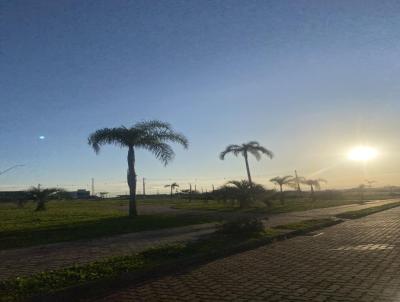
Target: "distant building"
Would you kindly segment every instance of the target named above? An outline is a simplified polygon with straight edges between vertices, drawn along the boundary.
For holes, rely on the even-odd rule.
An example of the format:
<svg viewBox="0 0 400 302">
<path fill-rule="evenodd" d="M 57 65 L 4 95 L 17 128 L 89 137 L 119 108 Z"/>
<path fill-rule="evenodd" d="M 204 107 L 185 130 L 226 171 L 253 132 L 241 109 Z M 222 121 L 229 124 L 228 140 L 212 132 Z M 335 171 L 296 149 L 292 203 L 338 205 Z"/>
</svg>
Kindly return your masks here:
<svg viewBox="0 0 400 302">
<path fill-rule="evenodd" d="M 83 189 L 78 189 L 77 191 L 69 192 L 70 196 L 75 199 L 89 199 L 91 197 L 90 192 L 90 191 Z"/>
<path fill-rule="evenodd" d="M 27 191 L 0 191 L 0 202 L 7 202 L 20 200 L 29 198 L 26 192 Z"/>
</svg>

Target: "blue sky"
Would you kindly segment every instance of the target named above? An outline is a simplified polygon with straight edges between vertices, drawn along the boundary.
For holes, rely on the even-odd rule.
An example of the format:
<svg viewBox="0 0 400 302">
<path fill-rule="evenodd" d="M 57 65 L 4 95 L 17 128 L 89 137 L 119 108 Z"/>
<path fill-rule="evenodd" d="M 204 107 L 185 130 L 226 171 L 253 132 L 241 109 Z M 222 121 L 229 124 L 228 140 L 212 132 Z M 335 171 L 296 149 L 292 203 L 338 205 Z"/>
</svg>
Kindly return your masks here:
<svg viewBox="0 0 400 302">
<path fill-rule="evenodd" d="M 213 183 L 220 184 L 229 179 L 245 177 L 244 165 L 241 159 L 228 158 L 224 161 L 218 160 L 218 153 L 228 144 L 256 140 L 276 153 L 274 160 L 251 161 L 254 177 L 264 185 L 271 176 L 291 173 L 295 168 L 305 176 L 317 174 L 329 181 L 329 187 L 349 187 L 359 184 L 366 177 L 376 179 L 380 185 L 400 185 L 399 160 L 400 137 L 398 133 L 400 60 L 400 3 L 396 1 L 95 1 L 13 1 L 2 2 L 0 21 L 0 104 L 0 169 L 22 162 L 25 166 L 0 176 L 0 189 L 21 188 L 35 184 L 86 187 L 93 176 L 101 190 L 125 192 L 126 151 L 107 146 L 97 157 L 87 144 L 87 136 L 97 128 L 132 124 L 138 121 L 155 118 L 170 122 L 190 139 L 191 145 L 187 152 L 176 147 L 177 155 L 175 161 L 165 168 L 149 154 L 138 152 L 138 175 L 149 178 L 149 186 L 156 190 L 173 179 L 185 184 L 196 182 L 205 189 Z M 343 152 L 357 144 L 367 144 L 380 148 L 380 157 L 366 167 L 343 161 Z"/>
</svg>

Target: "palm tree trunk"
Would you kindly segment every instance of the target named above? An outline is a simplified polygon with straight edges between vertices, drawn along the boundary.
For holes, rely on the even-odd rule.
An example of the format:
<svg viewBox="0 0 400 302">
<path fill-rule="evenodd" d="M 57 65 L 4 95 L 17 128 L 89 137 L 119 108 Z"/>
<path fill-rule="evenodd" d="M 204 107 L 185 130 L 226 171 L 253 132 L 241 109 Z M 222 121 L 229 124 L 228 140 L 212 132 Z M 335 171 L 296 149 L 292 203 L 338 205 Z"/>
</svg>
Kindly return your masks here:
<svg viewBox="0 0 400 302">
<path fill-rule="evenodd" d="M 246 150 L 243 155 L 244 155 L 246 167 L 248 178 L 249 183 L 252 187 L 252 181 L 250 171 L 248 160 L 248 156 Z"/>
<path fill-rule="evenodd" d="M 284 204 L 284 198 L 283 185 L 282 184 L 278 184 L 280 185 L 280 198 L 281 204 Z"/>
<path fill-rule="evenodd" d="M 314 189 L 312 184 L 311 187 L 311 197 L 314 202 L 315 200 L 315 194 Z"/>
<path fill-rule="evenodd" d="M 128 156 L 127 159 L 128 163 L 127 180 L 129 188 L 130 193 L 129 200 L 129 217 L 133 217 L 137 216 L 136 195 L 136 183 L 135 162 L 135 154 L 133 146 L 129 146 Z"/>
<path fill-rule="evenodd" d="M 172 200 L 173 191 L 173 187 L 171 184 L 170 191 L 170 199 Z"/>
</svg>

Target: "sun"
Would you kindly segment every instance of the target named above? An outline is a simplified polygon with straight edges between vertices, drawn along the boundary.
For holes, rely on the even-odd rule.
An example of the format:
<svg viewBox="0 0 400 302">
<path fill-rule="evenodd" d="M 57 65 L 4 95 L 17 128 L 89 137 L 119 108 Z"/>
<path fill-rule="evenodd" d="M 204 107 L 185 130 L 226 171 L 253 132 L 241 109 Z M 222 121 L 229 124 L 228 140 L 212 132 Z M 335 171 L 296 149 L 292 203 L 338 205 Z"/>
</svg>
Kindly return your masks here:
<svg viewBox="0 0 400 302">
<path fill-rule="evenodd" d="M 377 157 L 378 153 L 377 149 L 367 146 L 360 146 L 352 148 L 348 153 L 346 157 L 350 160 L 357 161 L 368 161 Z"/>
</svg>

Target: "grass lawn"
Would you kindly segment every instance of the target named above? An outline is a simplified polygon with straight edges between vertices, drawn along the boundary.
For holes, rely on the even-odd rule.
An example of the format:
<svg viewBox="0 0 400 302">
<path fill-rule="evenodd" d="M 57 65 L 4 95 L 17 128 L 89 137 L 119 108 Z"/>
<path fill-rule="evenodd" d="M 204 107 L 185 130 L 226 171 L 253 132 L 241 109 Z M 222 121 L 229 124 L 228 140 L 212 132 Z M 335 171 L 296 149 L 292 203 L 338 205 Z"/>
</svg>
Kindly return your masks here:
<svg viewBox="0 0 400 302">
<path fill-rule="evenodd" d="M 338 218 L 349 219 L 355 219 L 365 217 L 365 216 L 380 212 L 389 209 L 400 206 L 400 202 L 394 202 L 396 203 L 392 203 L 374 207 L 364 209 L 355 211 L 350 211 L 336 215 Z"/>
<path fill-rule="evenodd" d="M 324 208 L 351 204 L 358 203 L 358 200 L 348 199 L 326 200 L 322 200 L 312 201 L 308 199 L 290 199 L 286 200 L 284 204 L 277 200 L 272 201 L 271 209 L 268 209 L 263 205 L 256 206 L 242 211 L 259 212 L 264 212 L 270 214 L 274 214 L 297 211 L 302 211 L 320 208 Z M 225 204 L 218 202 L 214 201 L 210 201 L 207 203 L 203 201 L 194 201 L 190 203 L 186 201 L 176 202 L 173 207 L 179 209 L 195 210 L 214 211 L 219 211 L 223 212 L 236 211 L 240 209 L 237 205 Z"/>
<path fill-rule="evenodd" d="M 0 249 L 4 249 L 30 246 L 42 244 L 92 238 L 141 231 L 175 227 L 211 222 L 217 219 L 203 215 L 192 216 L 165 214 L 144 215 L 131 219 L 127 217 L 127 212 L 120 208 L 127 205 L 127 201 L 115 200 L 91 201 L 57 201 L 49 202 L 47 211 L 39 212 L 34 212 L 35 205 L 32 203 L 27 204 L 24 208 L 19 208 L 13 204 L 0 204 Z"/>
<path fill-rule="evenodd" d="M 35 205 L 31 202 L 21 209 L 14 204 L 8 203 L 0 203 L 0 249 L 6 249 L 31 246 L 43 244 L 103 237 L 127 233 L 176 227 L 219 221 L 225 217 L 224 213 L 233 212 L 242 212 L 237 207 L 213 201 L 206 202 L 197 200 L 190 202 L 184 199 L 175 199 L 163 198 L 157 199 L 151 198 L 139 202 L 144 205 L 171 205 L 176 208 L 191 210 L 204 210 L 204 212 L 196 215 L 167 213 L 163 214 L 141 215 L 133 219 L 127 218 L 127 200 L 108 199 L 104 200 L 86 200 L 53 201 L 48 203 L 48 210 L 43 212 L 34 212 Z M 243 211 L 252 213 L 259 214 L 272 214 L 337 206 L 355 203 L 355 200 L 345 199 L 312 201 L 308 199 L 288 199 L 283 206 L 279 201 L 274 201 L 270 209 L 263 207 L 255 207 Z"/>
</svg>

